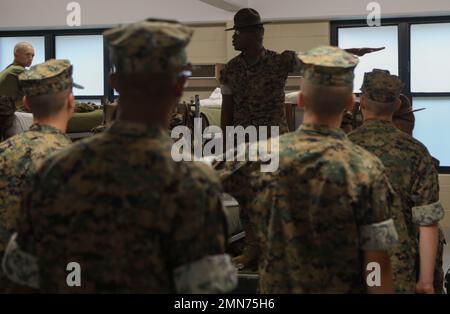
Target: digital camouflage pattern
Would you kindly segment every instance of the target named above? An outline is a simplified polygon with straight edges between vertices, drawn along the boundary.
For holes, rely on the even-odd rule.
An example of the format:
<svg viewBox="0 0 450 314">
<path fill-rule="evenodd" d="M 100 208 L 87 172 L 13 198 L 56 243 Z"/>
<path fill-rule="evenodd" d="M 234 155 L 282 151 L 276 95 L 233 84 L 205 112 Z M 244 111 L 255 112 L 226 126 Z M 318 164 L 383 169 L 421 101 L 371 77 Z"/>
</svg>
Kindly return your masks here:
<svg viewBox="0 0 450 314">
<path fill-rule="evenodd" d="M 373 72 L 366 72 L 364 76 L 363 84 L 361 88 L 361 91 L 365 96 L 374 101 L 382 103 L 388 103 L 393 102 L 398 99 L 404 86 L 398 76 L 392 75 L 387 70 L 373 69 Z"/>
<path fill-rule="evenodd" d="M 75 103 L 75 107 L 74 112 L 78 113 L 82 113 L 91 112 L 96 110 L 96 106 L 94 103 L 86 102 L 88 103 L 82 102 L 78 103 Z"/>
<path fill-rule="evenodd" d="M 260 293 L 366 293 L 365 282 L 362 273 L 362 261 L 361 250 L 388 250 L 397 242 L 397 235 L 391 215 L 395 202 L 395 194 L 388 182 L 383 166 L 379 160 L 365 150 L 350 142 L 343 131 L 319 125 L 303 124 L 298 130 L 280 137 L 280 164 L 277 172 L 262 174 L 261 179 L 261 189 L 251 207 L 250 216 L 258 227 L 257 236 L 260 246 Z"/>
<path fill-rule="evenodd" d="M 71 144 L 71 140 L 62 132 L 48 125 L 33 124 L 29 130 L 8 139 L 0 144 L 0 213 L 1 217 L 0 222 L 3 223 L 9 234 L 16 229 L 22 191 L 28 187 L 33 177 L 43 162 L 50 154 Z M 2 237 L 0 247 L 2 251 L 10 236 L 6 239 Z"/>
<path fill-rule="evenodd" d="M 45 125 L 34 124 L 28 131 L 14 136 L 5 141 L 0 144 L 0 259 L 2 257 L 9 239 L 12 234 L 17 228 L 17 223 L 20 215 L 20 204 L 23 192 L 29 187 L 33 177 L 45 159 L 52 153 L 70 145 L 71 141 L 67 136 L 55 128 Z"/>
<path fill-rule="evenodd" d="M 359 61 L 358 57 L 343 50 L 337 47 L 329 46 L 321 46 L 305 52 L 299 52 L 298 57 L 303 64 L 302 76 L 313 84 L 328 86 L 342 86 L 353 85 L 354 73 L 354 69 L 357 65 Z"/>
<path fill-rule="evenodd" d="M 353 124 L 354 120 L 352 112 L 348 111 L 347 110 L 344 114 L 341 124 L 340 128 L 347 134 L 351 132 L 353 129 Z"/>
<path fill-rule="evenodd" d="M 19 81 L 25 95 L 31 97 L 54 94 L 71 88 L 72 86 L 78 88 L 83 88 L 83 87 L 73 82 L 72 75 L 73 67 L 68 60 L 63 60 L 51 59 L 43 63 L 38 64 L 23 72 L 19 76 Z"/>
<path fill-rule="evenodd" d="M 409 99 L 405 95 L 401 94 L 400 96 L 401 104 L 400 108 L 395 112 L 393 116 L 393 122 L 396 127 L 402 131 L 412 136 L 413 131 L 415 123 L 415 116 L 414 112 L 421 111 L 425 108 L 413 109 Z M 436 260 L 434 288 L 436 293 L 443 293 L 443 283 L 444 279 L 443 264 L 443 257 L 444 247 L 446 244 L 446 240 L 443 232 L 441 228 L 439 228 L 439 243 L 437 255 Z M 435 167 L 437 171 L 441 162 L 432 156 Z"/>
<path fill-rule="evenodd" d="M 436 223 L 443 218 L 444 211 L 439 199 L 439 190 L 438 175 L 429 152 L 422 143 L 396 128 L 391 122 L 378 120 L 368 120 L 359 128 L 349 134 L 349 138 L 355 143 L 361 146 L 380 158 L 387 170 L 390 182 L 401 200 L 401 209 L 406 221 L 409 237 L 414 242 L 414 247 L 402 244 L 395 252 L 396 256 L 401 254 L 410 256 L 408 259 L 399 259 L 392 264 L 400 285 L 406 285 L 411 276 L 416 280 L 416 273 L 405 276 L 417 267 L 415 257 L 409 255 L 413 253 L 418 253 L 417 226 Z M 397 224 L 400 213 L 394 213 Z"/>
<path fill-rule="evenodd" d="M 260 187 L 260 161 L 249 161 L 248 152 L 249 145 L 246 143 L 246 158 L 242 161 L 238 161 L 239 156 L 235 153 L 234 161 L 227 161 L 224 157 L 222 161 L 216 161 L 213 165 L 221 183 L 224 191 L 234 197 L 239 202 L 239 218 L 242 226 L 245 232 L 245 246 L 242 253 L 248 260 L 248 264 L 243 266 L 252 268 L 257 261 L 257 256 L 256 256 L 258 244 L 256 237 L 256 233 L 259 226 L 255 225 L 250 216 L 250 205 L 255 198 Z"/>
<path fill-rule="evenodd" d="M 6 135 L 7 131 L 12 127 L 14 122 L 15 116 L 14 114 L 16 110 L 16 106 L 15 101 L 13 98 L 0 95 L 0 141 L 4 140 L 7 136 Z"/>
<path fill-rule="evenodd" d="M 234 100 L 233 125 L 246 127 L 251 126 L 279 126 L 279 130 L 280 134 L 288 132 L 288 128 L 284 102 L 285 96 L 284 88 L 289 73 L 294 71 L 299 62 L 295 52 L 291 51 L 286 51 L 280 54 L 276 52 L 266 49 L 262 57 L 256 62 L 248 65 L 242 53 L 228 62 L 220 74 L 220 83 L 230 89 Z"/>
<path fill-rule="evenodd" d="M 185 48 L 188 44 L 193 34 L 193 30 L 189 27 L 174 21 L 164 20 L 155 20 L 149 19 L 144 21 L 114 28 L 104 32 L 104 36 L 109 42 L 111 58 L 112 64 L 116 66 L 116 71 L 122 73 L 146 73 L 171 72 L 182 71 L 188 64 Z"/>
<path fill-rule="evenodd" d="M 94 134 L 100 133 L 102 132 L 112 125 L 112 124 L 116 119 L 118 115 L 119 107 L 119 100 L 117 99 L 116 101 L 112 102 L 108 101 L 107 99 L 103 99 L 102 102 L 103 115 L 103 119 L 102 124 L 95 127 L 90 131 Z"/>
<path fill-rule="evenodd" d="M 184 103 L 178 103 L 177 107 L 175 108 L 173 114 L 172 112 L 169 128 L 171 130 L 178 126 L 188 126 L 192 131 L 194 126 L 194 124 L 193 126 L 194 120 L 194 114 L 191 109 L 190 105 L 188 103 L 182 102 Z"/>
<path fill-rule="evenodd" d="M 179 162 L 173 160 L 171 152 L 173 142 L 167 131 L 153 126 L 118 120 L 102 133 L 77 143 L 45 162 L 32 185 L 33 193 L 27 194 L 23 203 L 23 216 L 16 240 L 9 243 L 4 260 L 4 269 L 8 278 L 33 286 L 34 268 L 39 270 L 39 287 L 42 292 L 68 292 L 163 293 L 175 292 L 182 288 L 182 292 L 227 292 L 235 286 L 237 280 L 228 255 L 224 254 L 227 234 L 226 218 L 222 208 L 220 185 L 210 168 L 204 164 Z M 105 33 L 110 45 L 117 71 L 132 73 L 159 71 L 170 72 L 184 62 L 185 47 L 192 33 L 188 28 L 174 22 L 148 20 L 123 27 L 119 27 Z M 82 268 L 81 287 L 69 287 L 66 282 L 68 262 L 78 262 Z M 34 256 L 39 267 L 32 265 Z M 206 278 L 215 278 L 215 283 Z"/>
<path fill-rule="evenodd" d="M 21 249 L 37 257 L 40 271 L 40 287 L 42 292 L 105 292 L 124 293 L 135 292 L 154 293 L 175 292 L 174 270 L 212 255 L 221 255 L 226 259 L 224 253 L 227 233 L 224 214 L 220 199 L 220 186 L 212 172 L 206 165 L 194 163 L 177 163 L 172 160 L 171 153 L 172 141 L 165 131 L 139 124 L 117 121 L 103 133 L 77 143 L 46 162 L 33 185 L 34 192 L 27 195 L 24 204 L 25 219 L 20 226 L 17 242 Z M 82 267 L 82 286 L 71 288 L 66 285 L 67 263 L 77 261 Z M 208 290 L 215 283 L 204 283 L 199 289 Z M 232 283 L 236 278 L 228 272 L 226 282 Z M 203 269 L 204 277 L 214 269 Z"/>
</svg>

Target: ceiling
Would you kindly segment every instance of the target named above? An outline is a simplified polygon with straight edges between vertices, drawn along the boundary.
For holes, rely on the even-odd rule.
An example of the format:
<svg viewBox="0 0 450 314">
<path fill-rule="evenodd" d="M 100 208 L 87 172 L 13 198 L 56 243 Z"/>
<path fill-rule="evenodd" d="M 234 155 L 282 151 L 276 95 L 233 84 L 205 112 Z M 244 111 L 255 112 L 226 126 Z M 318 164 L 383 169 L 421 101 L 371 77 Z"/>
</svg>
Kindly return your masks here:
<svg viewBox="0 0 450 314">
<path fill-rule="evenodd" d="M 371 0 L 227 0 L 75 0 L 81 5 L 81 13 L 82 27 L 105 26 L 121 23 L 127 23 L 150 17 L 167 18 L 176 19 L 188 23 L 221 23 L 232 20 L 234 13 L 238 8 L 248 6 L 257 9 L 265 20 L 326 20 L 360 18 L 365 18 L 368 14 L 367 5 Z M 66 28 L 66 18 L 68 13 L 66 6 L 69 1 L 53 0 L 0 0 L 0 29 Z M 441 15 L 450 14 L 450 0 L 434 0 L 430 1 L 416 0 L 377 0 L 381 7 L 382 17 L 393 17 L 435 15 Z"/>
</svg>

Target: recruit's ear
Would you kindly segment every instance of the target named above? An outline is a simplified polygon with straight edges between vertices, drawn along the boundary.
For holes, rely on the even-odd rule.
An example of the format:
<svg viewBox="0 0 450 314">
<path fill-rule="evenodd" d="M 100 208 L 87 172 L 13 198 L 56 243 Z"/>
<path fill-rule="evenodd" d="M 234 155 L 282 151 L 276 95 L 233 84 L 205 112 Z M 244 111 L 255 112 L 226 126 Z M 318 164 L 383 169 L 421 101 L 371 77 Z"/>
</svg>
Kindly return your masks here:
<svg viewBox="0 0 450 314">
<path fill-rule="evenodd" d="M 355 103 L 355 96 L 353 93 L 350 99 L 345 108 L 347 112 L 348 111 L 352 111 L 354 107 Z"/>
</svg>

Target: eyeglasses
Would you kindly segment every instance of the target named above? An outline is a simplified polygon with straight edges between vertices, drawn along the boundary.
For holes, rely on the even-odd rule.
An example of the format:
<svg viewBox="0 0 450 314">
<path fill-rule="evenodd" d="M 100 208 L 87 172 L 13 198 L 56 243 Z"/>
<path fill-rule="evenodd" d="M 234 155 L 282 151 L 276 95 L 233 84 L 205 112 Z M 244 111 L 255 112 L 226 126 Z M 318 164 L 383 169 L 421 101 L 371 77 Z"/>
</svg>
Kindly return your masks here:
<svg viewBox="0 0 450 314">
<path fill-rule="evenodd" d="M 190 70 L 184 70 L 180 72 L 179 72 L 178 76 L 181 77 L 191 77 L 192 75 L 192 71 Z"/>
</svg>

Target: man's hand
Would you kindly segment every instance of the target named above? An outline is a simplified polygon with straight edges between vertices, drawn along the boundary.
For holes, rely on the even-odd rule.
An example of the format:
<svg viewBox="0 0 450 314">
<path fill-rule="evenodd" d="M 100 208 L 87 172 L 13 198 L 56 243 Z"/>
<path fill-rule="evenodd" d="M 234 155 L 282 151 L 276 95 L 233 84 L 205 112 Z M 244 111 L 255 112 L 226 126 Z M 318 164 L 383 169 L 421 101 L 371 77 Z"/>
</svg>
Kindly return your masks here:
<svg viewBox="0 0 450 314">
<path fill-rule="evenodd" d="M 438 224 L 426 226 L 419 226 L 419 244 L 420 266 L 419 277 L 418 282 L 416 286 L 416 293 L 434 293 L 433 285 L 435 268 L 436 257 L 438 248 L 439 237 L 439 233 Z"/>
<path fill-rule="evenodd" d="M 233 262 L 238 269 L 240 270 L 244 268 L 254 264 L 256 262 L 257 258 L 257 250 L 254 248 L 250 246 L 246 246 L 244 249 L 243 254 L 233 258 Z"/>
<path fill-rule="evenodd" d="M 367 264 L 374 262 L 379 264 L 381 273 L 381 279 L 380 286 L 367 286 L 367 292 L 370 294 L 392 294 L 395 292 L 392 271 L 391 263 L 389 254 L 385 251 L 363 251 L 364 263 L 364 267 L 363 271 L 364 281 L 366 281 L 369 274 L 368 270 L 366 268 Z"/>
<path fill-rule="evenodd" d="M 344 50 L 355 55 L 360 56 L 360 57 L 365 55 L 366 54 L 375 52 L 386 49 L 384 48 L 386 47 L 381 47 L 377 48 L 352 48 L 346 49 Z"/>
<path fill-rule="evenodd" d="M 419 282 L 416 283 L 416 287 L 415 292 L 418 294 L 433 294 L 435 293 L 433 283 L 427 283 L 419 281 Z"/>
</svg>

